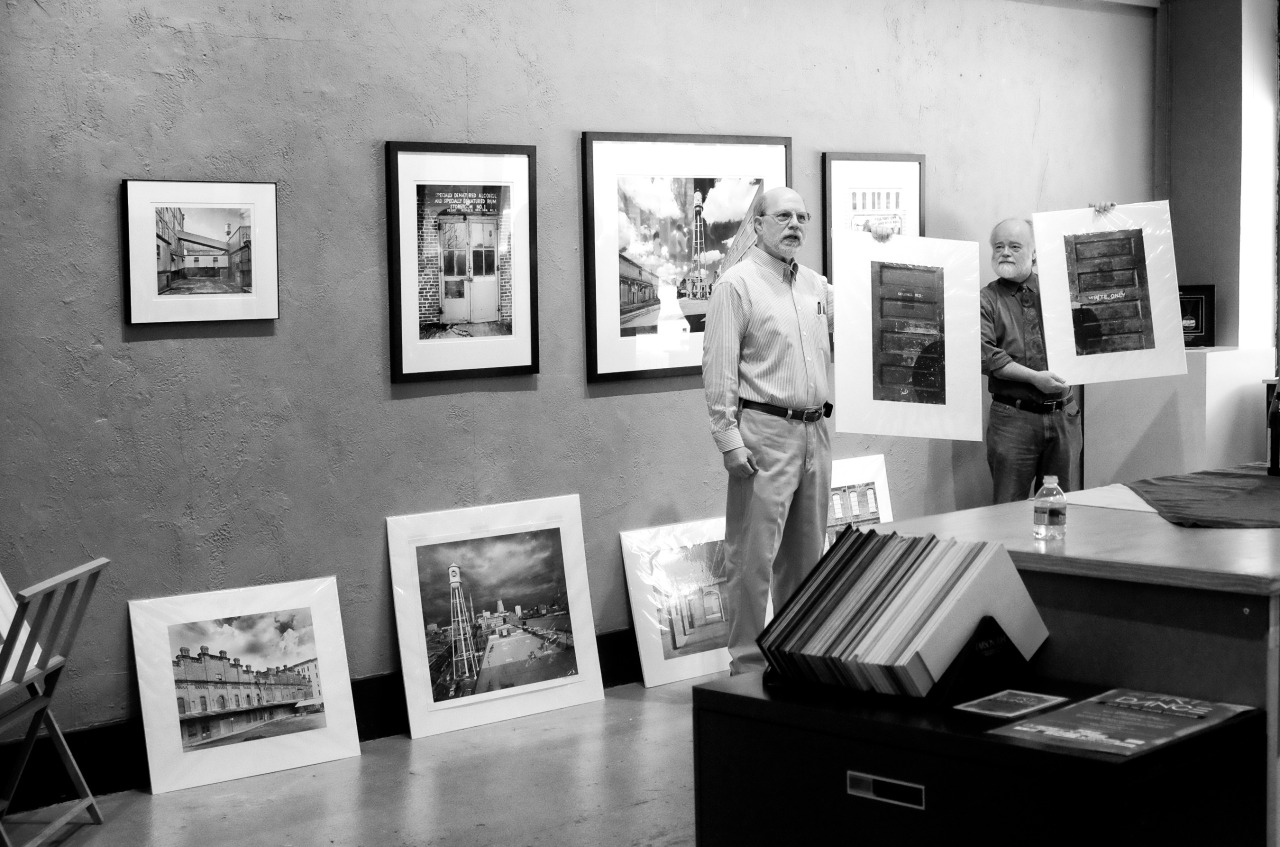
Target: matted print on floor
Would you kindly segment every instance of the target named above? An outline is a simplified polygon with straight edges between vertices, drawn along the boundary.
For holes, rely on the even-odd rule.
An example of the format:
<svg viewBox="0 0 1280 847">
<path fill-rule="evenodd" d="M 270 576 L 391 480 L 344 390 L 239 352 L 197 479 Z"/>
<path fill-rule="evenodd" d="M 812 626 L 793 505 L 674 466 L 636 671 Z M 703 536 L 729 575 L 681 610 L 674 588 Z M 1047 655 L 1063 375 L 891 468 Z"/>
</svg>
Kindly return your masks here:
<svg viewBox="0 0 1280 847">
<path fill-rule="evenodd" d="M 387 518 L 391 573 L 411 736 L 416 738 L 601 699 L 603 694 L 587 578 L 579 499 L 576 494 L 544 499 Z"/>
<path fill-rule="evenodd" d="M 832 271 L 836 286 L 835 350 L 836 428 L 841 432 L 971 440 L 982 439 L 978 244 L 970 242 L 893 235 L 884 243 L 861 231 L 832 231 Z"/>
<path fill-rule="evenodd" d="M 360 754 L 335 578 L 326 578 L 129 602 L 152 790 L 158 793 L 299 767 Z"/>
<path fill-rule="evenodd" d="M 875 454 L 866 456 L 839 459 L 832 462 L 831 499 L 828 509 L 827 546 L 831 544 L 845 526 L 852 525 L 856 527 L 893 521 L 884 454 Z"/>
<path fill-rule="evenodd" d="M 1182 318 L 1168 200 L 1119 206 L 1102 214 L 1090 208 L 1033 215 L 1046 351 L 1050 369 L 1072 385 L 1181 374 L 1187 373 Z"/>
<path fill-rule="evenodd" d="M 723 544 L 725 518 L 710 519 L 620 532 L 623 558 L 644 683 L 648 687 L 728 670 L 728 617 L 730 612 L 726 588 Z"/>
</svg>

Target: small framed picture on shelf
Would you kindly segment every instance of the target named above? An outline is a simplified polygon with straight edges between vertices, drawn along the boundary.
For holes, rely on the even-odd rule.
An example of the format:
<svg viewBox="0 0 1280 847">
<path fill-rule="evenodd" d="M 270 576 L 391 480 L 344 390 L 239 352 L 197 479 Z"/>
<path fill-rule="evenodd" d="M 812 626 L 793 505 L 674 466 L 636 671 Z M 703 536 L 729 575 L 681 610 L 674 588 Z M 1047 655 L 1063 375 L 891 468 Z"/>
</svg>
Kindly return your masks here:
<svg viewBox="0 0 1280 847">
<path fill-rule="evenodd" d="M 1186 285 L 1178 286 L 1184 344 L 1188 347 L 1215 347 L 1216 295 L 1216 286 L 1209 284 L 1204 285 Z"/>
<path fill-rule="evenodd" d="M 385 148 L 386 161 L 391 362 L 391 381 L 400 382 L 536 374 L 539 366 L 538 351 L 536 232 L 536 159 L 534 146 L 388 141 Z"/>
<path fill-rule="evenodd" d="M 778 137 L 585 132 L 583 138 L 587 381 L 592 382 L 700 374 L 705 316 L 711 292 L 720 276 L 755 243 L 753 219 L 748 212 L 759 193 L 790 182 L 790 138 Z"/>
<path fill-rule="evenodd" d="M 122 259 L 127 321 L 132 324 L 179 322 L 275 319 L 279 317 L 276 183 L 124 180 L 121 187 Z"/>
<path fill-rule="evenodd" d="M 823 198 L 827 231 L 824 240 L 824 272 L 832 283 L 836 282 L 832 242 L 837 233 L 885 228 L 897 235 L 924 236 L 924 155 L 909 153 L 846 153 L 824 152 L 823 157 Z"/>
<path fill-rule="evenodd" d="M 335 577 L 128 602 L 152 790 L 159 793 L 356 756 L 360 752 Z"/>
</svg>

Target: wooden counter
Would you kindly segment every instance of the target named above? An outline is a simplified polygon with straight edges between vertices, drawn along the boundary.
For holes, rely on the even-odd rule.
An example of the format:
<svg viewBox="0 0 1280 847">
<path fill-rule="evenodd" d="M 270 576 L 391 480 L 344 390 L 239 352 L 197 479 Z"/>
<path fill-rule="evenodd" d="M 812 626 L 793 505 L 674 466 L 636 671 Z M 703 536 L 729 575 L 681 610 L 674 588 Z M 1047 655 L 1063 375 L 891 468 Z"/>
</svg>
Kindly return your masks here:
<svg viewBox="0 0 1280 847">
<path fill-rule="evenodd" d="M 1280 750 L 1280 529 L 1189 529 L 1174 525 L 1151 513 L 1076 505 L 1069 506 L 1066 540 L 1044 543 L 1032 539 L 1032 503 L 1025 501 L 893 522 L 883 528 L 909 535 L 932 534 L 965 540 L 1001 542 L 1009 551 L 1051 634 L 1033 660 L 1034 669 L 1045 676 L 1113 687 L 1129 687 L 1262 707 L 1267 711 L 1268 779 L 1268 843 L 1280 845 L 1279 762 Z"/>
</svg>

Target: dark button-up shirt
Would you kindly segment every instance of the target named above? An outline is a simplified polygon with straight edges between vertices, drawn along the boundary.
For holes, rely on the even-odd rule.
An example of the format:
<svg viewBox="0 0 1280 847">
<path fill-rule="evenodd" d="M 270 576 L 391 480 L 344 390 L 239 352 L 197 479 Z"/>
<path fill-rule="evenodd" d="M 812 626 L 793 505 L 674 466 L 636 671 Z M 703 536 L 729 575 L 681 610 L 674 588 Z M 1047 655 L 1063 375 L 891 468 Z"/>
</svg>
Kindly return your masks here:
<svg viewBox="0 0 1280 847">
<path fill-rule="evenodd" d="M 1033 273 L 1022 283 L 1001 279 L 990 282 L 980 290 L 982 370 L 988 377 L 988 388 L 990 393 L 1043 402 L 1062 396 L 1045 394 L 1029 383 L 1003 379 L 992 374 L 1011 362 L 1028 366 L 1025 343 L 1027 329 L 1017 291 L 1024 285 L 1034 294 L 1036 310 L 1040 310 L 1038 282 L 1037 274 Z"/>
</svg>

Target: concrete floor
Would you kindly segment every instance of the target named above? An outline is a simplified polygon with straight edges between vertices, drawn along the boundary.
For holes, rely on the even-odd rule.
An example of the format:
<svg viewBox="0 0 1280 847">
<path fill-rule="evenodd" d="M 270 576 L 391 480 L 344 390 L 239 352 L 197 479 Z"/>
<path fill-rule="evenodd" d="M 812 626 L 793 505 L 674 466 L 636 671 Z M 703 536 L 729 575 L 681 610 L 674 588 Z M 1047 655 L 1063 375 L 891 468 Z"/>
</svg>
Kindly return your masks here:
<svg viewBox="0 0 1280 847">
<path fill-rule="evenodd" d="M 267 844 L 279 847 L 475 847 L 483 844 L 510 847 L 674 847 L 694 844 L 691 687 L 714 676 L 648 689 L 636 684 L 606 689 L 604 701 L 413 741 L 404 736 L 365 742 L 360 757 L 158 795 L 130 791 L 98 798 L 107 823 L 68 828 L 56 843 L 68 847 L 207 847 Z M 57 815 L 55 807 L 5 819 L 18 844 Z"/>
</svg>

